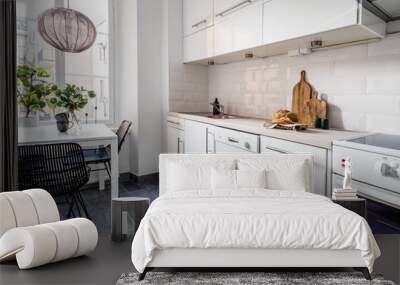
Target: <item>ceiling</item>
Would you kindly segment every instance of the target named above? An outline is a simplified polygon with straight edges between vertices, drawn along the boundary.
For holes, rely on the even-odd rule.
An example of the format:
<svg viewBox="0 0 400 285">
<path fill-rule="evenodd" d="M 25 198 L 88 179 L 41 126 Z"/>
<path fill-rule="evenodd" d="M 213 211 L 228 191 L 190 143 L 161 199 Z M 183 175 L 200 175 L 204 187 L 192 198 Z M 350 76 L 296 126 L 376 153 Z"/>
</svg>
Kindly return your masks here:
<svg viewBox="0 0 400 285">
<path fill-rule="evenodd" d="M 366 7 L 373 12 L 382 18 L 387 22 L 396 20 L 400 20 L 400 0 L 368 0 L 364 2 Z"/>
</svg>

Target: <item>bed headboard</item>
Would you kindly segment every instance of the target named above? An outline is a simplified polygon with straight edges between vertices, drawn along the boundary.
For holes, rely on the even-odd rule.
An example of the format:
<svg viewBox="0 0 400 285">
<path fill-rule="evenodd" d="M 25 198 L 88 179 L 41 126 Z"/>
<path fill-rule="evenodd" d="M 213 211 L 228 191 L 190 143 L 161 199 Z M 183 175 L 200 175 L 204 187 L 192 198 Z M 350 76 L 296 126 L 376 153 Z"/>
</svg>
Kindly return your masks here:
<svg viewBox="0 0 400 285">
<path fill-rule="evenodd" d="M 205 155 L 213 159 L 224 159 L 222 160 L 231 159 L 234 161 L 241 158 L 270 158 L 273 160 L 279 160 L 279 158 L 283 158 L 288 159 L 292 158 L 297 160 L 302 159 L 307 163 L 308 173 L 308 179 L 309 191 L 313 193 L 313 158 L 312 154 L 307 153 L 301 154 L 246 154 L 237 153 L 233 154 L 160 154 L 159 161 L 159 196 L 165 193 L 167 189 L 166 185 L 167 175 L 167 163 L 170 161 L 179 160 L 183 158 L 196 160 L 197 159 L 204 159 Z"/>
</svg>

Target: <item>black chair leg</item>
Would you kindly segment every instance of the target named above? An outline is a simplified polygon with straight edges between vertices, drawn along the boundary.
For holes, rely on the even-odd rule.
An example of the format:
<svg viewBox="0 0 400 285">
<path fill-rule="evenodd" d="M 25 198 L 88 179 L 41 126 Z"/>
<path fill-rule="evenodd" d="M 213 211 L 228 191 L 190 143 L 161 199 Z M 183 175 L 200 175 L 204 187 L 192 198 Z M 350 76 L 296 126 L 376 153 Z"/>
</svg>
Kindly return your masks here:
<svg viewBox="0 0 400 285">
<path fill-rule="evenodd" d="M 89 213 L 84 202 L 83 197 L 82 197 L 80 192 L 77 192 L 77 197 L 80 204 L 86 216 L 90 221 L 91 219 Z"/>
<path fill-rule="evenodd" d="M 353 268 L 356 270 L 362 272 L 366 280 L 367 280 L 371 281 L 372 279 L 368 268 L 366 267 L 356 267 L 358 268 Z"/>
<path fill-rule="evenodd" d="M 67 217 L 68 219 L 71 218 L 71 213 L 73 217 L 76 217 L 75 213 L 73 209 L 74 204 L 74 200 L 73 197 L 70 197 L 71 199 L 66 198 L 67 201 L 69 205 L 68 214 L 67 212 Z"/>
<path fill-rule="evenodd" d="M 111 180 L 111 174 L 110 172 L 111 168 L 111 164 L 110 166 L 109 162 L 104 162 L 104 165 L 107 172 L 110 180 Z"/>
<path fill-rule="evenodd" d="M 73 195 L 74 199 L 74 203 L 76 206 L 78 213 L 79 217 L 82 217 L 82 214 L 79 206 L 80 202 L 79 199 L 78 199 L 76 194 Z"/>
</svg>

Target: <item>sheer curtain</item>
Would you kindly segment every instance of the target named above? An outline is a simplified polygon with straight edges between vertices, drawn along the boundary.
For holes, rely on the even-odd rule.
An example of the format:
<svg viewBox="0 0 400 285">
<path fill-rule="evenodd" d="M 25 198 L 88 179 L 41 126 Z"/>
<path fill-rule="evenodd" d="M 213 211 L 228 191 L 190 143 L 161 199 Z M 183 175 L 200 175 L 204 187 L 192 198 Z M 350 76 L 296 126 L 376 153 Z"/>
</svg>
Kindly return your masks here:
<svg viewBox="0 0 400 285">
<path fill-rule="evenodd" d="M 16 82 L 16 7 L 15 0 L 0 0 L 0 192 L 17 190 L 17 135 L 18 131 L 17 124 Z"/>
</svg>

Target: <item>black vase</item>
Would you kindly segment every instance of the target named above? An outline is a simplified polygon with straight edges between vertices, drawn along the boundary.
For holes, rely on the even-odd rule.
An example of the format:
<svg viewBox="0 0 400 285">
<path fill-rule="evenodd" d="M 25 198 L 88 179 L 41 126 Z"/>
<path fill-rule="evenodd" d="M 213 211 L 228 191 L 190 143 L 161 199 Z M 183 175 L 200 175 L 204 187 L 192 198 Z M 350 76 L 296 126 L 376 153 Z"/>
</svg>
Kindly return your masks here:
<svg viewBox="0 0 400 285">
<path fill-rule="evenodd" d="M 70 127 L 70 123 L 71 123 L 68 118 L 68 115 L 65 113 L 60 113 L 55 115 L 56 120 L 57 128 L 60 132 L 66 132 Z"/>
</svg>

